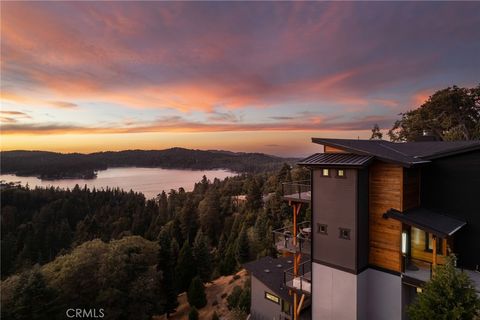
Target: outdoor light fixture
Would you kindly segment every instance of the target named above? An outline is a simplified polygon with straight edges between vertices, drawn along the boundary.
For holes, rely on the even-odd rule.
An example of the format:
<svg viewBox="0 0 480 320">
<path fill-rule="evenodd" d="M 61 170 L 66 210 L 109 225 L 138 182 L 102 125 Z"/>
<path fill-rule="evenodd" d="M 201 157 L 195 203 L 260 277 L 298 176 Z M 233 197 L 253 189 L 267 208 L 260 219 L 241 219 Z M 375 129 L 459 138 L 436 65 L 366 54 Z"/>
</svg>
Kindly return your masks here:
<svg viewBox="0 0 480 320">
<path fill-rule="evenodd" d="M 406 254 L 407 252 L 407 236 L 406 232 L 402 232 L 402 246 L 401 251 L 402 249 L 402 254 Z"/>
</svg>

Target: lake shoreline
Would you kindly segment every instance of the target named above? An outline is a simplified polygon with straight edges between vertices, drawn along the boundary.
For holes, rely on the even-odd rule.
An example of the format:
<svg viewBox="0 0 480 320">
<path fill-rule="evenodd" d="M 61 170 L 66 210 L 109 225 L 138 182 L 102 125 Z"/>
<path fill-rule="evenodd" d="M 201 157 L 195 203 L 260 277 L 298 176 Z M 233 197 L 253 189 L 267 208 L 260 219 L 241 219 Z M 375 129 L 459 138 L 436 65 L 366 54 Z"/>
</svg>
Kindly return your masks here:
<svg viewBox="0 0 480 320">
<path fill-rule="evenodd" d="M 199 183 L 204 175 L 210 180 L 217 178 L 222 180 L 228 177 L 238 175 L 238 173 L 227 170 L 218 169 L 212 170 L 171 169 L 144 167 L 114 167 L 99 171 L 97 177 L 93 179 L 78 179 L 80 178 L 44 180 L 34 176 L 20 176 L 10 173 L 1 173 L 0 179 L 6 183 L 17 183 L 31 187 L 57 187 L 65 189 L 73 189 L 77 184 L 82 187 L 86 186 L 91 189 L 119 188 L 127 192 L 131 190 L 143 193 L 146 198 L 153 198 L 163 191 L 177 190 L 182 187 L 187 191 L 193 190 L 195 183 Z"/>
</svg>

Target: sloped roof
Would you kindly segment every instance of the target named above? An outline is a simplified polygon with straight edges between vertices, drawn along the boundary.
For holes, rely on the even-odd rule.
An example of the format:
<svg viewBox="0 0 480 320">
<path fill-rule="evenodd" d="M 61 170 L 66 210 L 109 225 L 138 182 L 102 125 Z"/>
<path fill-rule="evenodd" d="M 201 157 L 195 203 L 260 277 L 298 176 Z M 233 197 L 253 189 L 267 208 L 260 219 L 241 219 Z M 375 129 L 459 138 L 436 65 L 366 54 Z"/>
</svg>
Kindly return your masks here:
<svg viewBox="0 0 480 320">
<path fill-rule="evenodd" d="M 334 166 L 357 167 L 366 165 L 368 163 L 373 159 L 373 156 L 360 155 L 356 154 L 348 153 L 317 153 L 304 159 L 299 162 L 300 165 L 311 165 Z"/>
<path fill-rule="evenodd" d="M 429 163 L 430 160 L 455 154 L 476 150 L 480 150 L 480 141 L 456 141 L 452 142 L 436 141 L 396 143 L 383 140 L 366 140 L 344 139 L 312 138 L 312 142 L 333 147 L 344 150 L 348 152 L 363 155 L 367 155 L 376 157 L 385 161 L 396 162 L 408 167 L 423 164 Z"/>
<path fill-rule="evenodd" d="M 384 215 L 385 218 L 392 218 L 399 221 L 436 235 L 443 238 L 452 235 L 461 228 L 466 225 L 466 222 L 457 218 L 446 215 L 423 208 L 410 209 L 403 212 L 393 209 L 388 210 Z"/>
</svg>

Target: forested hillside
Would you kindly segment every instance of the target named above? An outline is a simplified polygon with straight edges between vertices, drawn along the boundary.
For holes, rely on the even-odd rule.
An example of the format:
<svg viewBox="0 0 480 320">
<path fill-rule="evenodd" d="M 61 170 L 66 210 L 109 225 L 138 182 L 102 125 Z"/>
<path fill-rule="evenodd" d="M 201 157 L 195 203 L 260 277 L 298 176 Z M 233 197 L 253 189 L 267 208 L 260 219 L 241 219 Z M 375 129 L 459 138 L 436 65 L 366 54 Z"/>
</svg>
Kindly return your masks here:
<svg viewBox="0 0 480 320">
<path fill-rule="evenodd" d="M 284 165 L 277 173 L 240 175 L 220 180 L 209 181 L 205 178 L 196 185 L 191 193 L 181 189 L 163 193 L 157 199 L 147 200 L 142 194 L 114 189 L 93 190 L 77 187 L 72 190 L 48 189 L 30 189 L 12 186 L 3 188 L 1 192 L 2 242 L 2 319 L 15 319 L 12 315 L 20 310 L 26 316 L 39 313 L 28 306 L 35 305 L 23 298 L 33 291 L 47 319 L 64 317 L 64 309 L 58 306 L 73 305 L 88 308 L 105 306 L 107 318 L 114 320 L 119 304 L 125 319 L 148 319 L 151 315 L 173 312 L 177 304 L 177 294 L 190 289 L 195 277 L 203 284 L 221 275 L 232 274 L 239 269 L 240 264 L 264 255 L 273 254 L 271 230 L 283 226 L 290 216 L 289 207 L 280 199 L 281 183 L 293 179 L 305 179 L 308 174 L 305 170 Z M 237 204 L 231 197 L 246 193 L 246 203 Z M 262 196 L 270 193 L 268 200 L 263 204 Z M 59 302 L 54 304 L 45 303 L 53 299 Z"/>
<path fill-rule="evenodd" d="M 293 159 L 286 159 L 259 153 L 238 153 L 223 151 L 212 151 L 192 150 L 180 148 L 173 148 L 164 150 L 131 150 L 115 152 L 101 152 L 88 154 L 72 153 L 68 154 L 40 151 L 6 151 L 0 152 L 2 173 L 14 173 L 21 176 L 32 175 L 45 179 L 80 178 L 90 179 L 95 177 L 95 171 L 104 170 L 110 167 L 124 167 L 128 166 L 172 168 L 179 169 L 199 169 L 203 170 L 214 169 L 227 169 L 237 172 L 257 173 L 279 169 L 284 162 L 293 162 Z"/>
</svg>

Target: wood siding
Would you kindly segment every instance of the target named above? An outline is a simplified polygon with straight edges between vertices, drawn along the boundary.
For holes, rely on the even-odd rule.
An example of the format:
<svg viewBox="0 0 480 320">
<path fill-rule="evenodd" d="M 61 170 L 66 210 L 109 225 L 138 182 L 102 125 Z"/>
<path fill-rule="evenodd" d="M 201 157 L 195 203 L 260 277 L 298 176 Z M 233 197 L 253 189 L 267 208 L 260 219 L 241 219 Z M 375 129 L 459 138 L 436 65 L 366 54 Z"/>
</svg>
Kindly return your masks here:
<svg viewBox="0 0 480 320">
<path fill-rule="evenodd" d="M 402 267 L 401 246 L 401 241 L 402 225 L 399 221 L 392 219 L 384 219 L 383 214 L 391 208 L 403 211 L 403 167 L 393 164 L 377 161 L 371 165 L 369 177 L 369 218 L 370 222 L 369 235 L 369 243 L 370 247 L 369 256 L 369 262 L 373 265 L 398 272 L 401 272 Z"/>
<path fill-rule="evenodd" d="M 324 152 L 327 153 L 346 153 L 347 151 L 328 146 L 325 145 L 324 148 Z"/>
<path fill-rule="evenodd" d="M 425 250 L 426 246 L 425 239 L 425 233 L 424 231 L 414 227 L 411 227 L 411 258 L 431 263 L 433 262 L 433 253 Z M 441 252 L 437 252 L 437 264 L 445 264 L 445 257 Z M 439 241 L 442 241 L 442 246 L 446 246 L 443 239 L 439 239 Z"/>
</svg>

